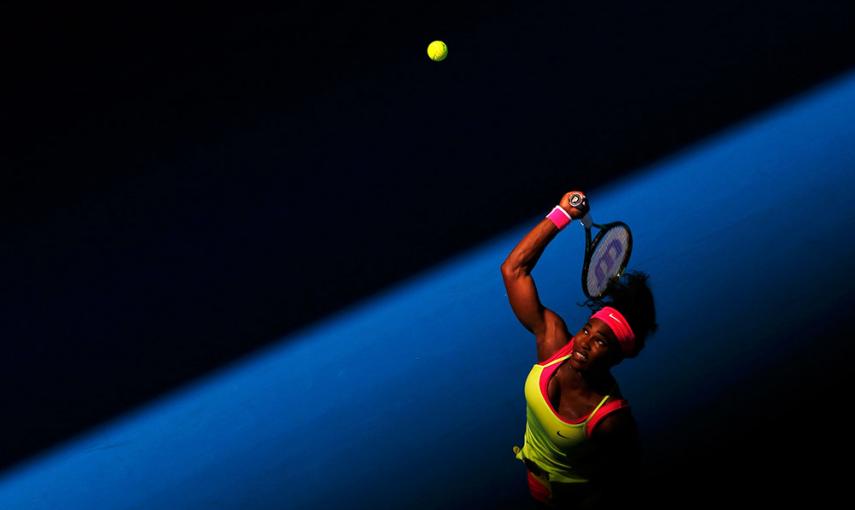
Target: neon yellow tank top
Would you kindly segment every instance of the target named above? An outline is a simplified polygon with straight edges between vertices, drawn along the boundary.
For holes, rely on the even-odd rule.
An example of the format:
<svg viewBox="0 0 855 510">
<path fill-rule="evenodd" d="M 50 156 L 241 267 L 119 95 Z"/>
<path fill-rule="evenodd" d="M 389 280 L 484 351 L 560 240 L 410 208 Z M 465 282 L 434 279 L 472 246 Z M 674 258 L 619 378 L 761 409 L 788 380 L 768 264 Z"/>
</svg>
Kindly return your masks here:
<svg viewBox="0 0 855 510">
<path fill-rule="evenodd" d="M 591 457 L 595 454 L 593 445 L 588 439 L 588 425 L 598 411 L 611 396 L 607 394 L 587 417 L 577 422 L 566 421 L 557 414 L 547 396 L 547 384 L 561 363 L 569 358 L 572 347 L 572 340 L 547 362 L 535 364 L 531 370 L 525 382 L 525 394 L 527 405 L 525 438 L 523 448 L 514 447 L 517 460 L 530 459 L 548 473 L 550 480 L 567 483 L 587 483 L 593 462 Z M 625 406 L 621 404 L 616 406 L 610 405 L 610 410 Z M 596 416 L 598 421 L 604 416 Z"/>
</svg>

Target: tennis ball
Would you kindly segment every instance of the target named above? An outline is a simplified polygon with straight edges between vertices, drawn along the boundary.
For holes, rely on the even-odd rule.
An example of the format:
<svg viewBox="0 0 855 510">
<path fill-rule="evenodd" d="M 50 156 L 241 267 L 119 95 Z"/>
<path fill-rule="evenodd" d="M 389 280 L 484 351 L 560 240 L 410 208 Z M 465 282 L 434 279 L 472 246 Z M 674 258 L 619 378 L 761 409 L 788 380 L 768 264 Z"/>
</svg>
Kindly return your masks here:
<svg viewBox="0 0 855 510">
<path fill-rule="evenodd" d="M 447 57 L 448 51 L 447 45 L 443 41 L 437 40 L 430 43 L 427 49 L 427 53 L 431 60 L 436 61 L 442 61 Z"/>
</svg>

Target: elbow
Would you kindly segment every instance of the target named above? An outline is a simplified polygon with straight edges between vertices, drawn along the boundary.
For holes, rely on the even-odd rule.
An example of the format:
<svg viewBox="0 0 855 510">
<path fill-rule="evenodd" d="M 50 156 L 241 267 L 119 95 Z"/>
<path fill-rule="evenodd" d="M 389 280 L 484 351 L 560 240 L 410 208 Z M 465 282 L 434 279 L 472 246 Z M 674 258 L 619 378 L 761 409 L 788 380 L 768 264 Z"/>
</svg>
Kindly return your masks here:
<svg viewBox="0 0 855 510">
<path fill-rule="evenodd" d="M 510 258 L 506 258 L 503 262 L 500 267 L 501 272 L 503 276 L 503 277 L 507 277 L 509 274 L 513 272 L 513 265 L 511 262 Z"/>
<path fill-rule="evenodd" d="M 521 274 L 522 270 L 522 266 L 520 264 L 516 263 L 509 258 L 504 261 L 501 266 L 501 271 L 502 275 L 505 280 L 513 279 L 517 277 Z"/>
</svg>

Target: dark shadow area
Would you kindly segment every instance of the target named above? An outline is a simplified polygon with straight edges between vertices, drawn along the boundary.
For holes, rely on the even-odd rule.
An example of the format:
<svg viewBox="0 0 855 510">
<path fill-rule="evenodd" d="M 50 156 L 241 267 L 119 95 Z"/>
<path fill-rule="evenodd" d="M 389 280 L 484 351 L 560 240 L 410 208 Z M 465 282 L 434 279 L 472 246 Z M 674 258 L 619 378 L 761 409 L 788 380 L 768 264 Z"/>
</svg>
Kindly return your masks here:
<svg viewBox="0 0 855 510">
<path fill-rule="evenodd" d="M 711 508 L 720 508 L 736 504 L 781 505 L 832 505 L 847 494 L 846 475 L 836 467 L 837 461 L 852 454 L 852 442 L 841 415 L 842 393 L 847 386 L 854 351 L 849 342 L 840 340 L 849 334 L 834 318 L 852 306 L 851 299 L 794 332 L 792 338 L 760 338 L 772 345 L 797 339 L 810 339 L 792 343 L 803 347 L 782 357 L 772 366 L 758 359 L 756 371 L 742 374 L 738 384 L 725 386 L 711 380 L 707 395 L 699 391 L 696 409 L 669 409 L 662 413 L 677 417 L 664 434 L 651 437 L 645 482 L 646 492 L 640 496 L 648 499 L 649 503 Z"/>
<path fill-rule="evenodd" d="M 617 3 L 603 7 L 519 2 L 434 2 L 420 6 L 388 2 L 290 4 L 273 13 L 239 6 L 201 11 L 117 7 L 109 11 L 66 5 L 18 13 L 4 7 L 2 45 L 4 49 L 2 187 L 4 233 L 1 325 L 5 346 L 0 378 L 8 394 L 0 467 L 8 466 L 330 314 L 550 208 L 568 187 L 592 189 L 853 67 L 855 5 L 844 2 L 697 2 Z M 425 46 L 436 37 L 449 42 L 450 58 L 439 64 L 426 60 Z"/>
</svg>

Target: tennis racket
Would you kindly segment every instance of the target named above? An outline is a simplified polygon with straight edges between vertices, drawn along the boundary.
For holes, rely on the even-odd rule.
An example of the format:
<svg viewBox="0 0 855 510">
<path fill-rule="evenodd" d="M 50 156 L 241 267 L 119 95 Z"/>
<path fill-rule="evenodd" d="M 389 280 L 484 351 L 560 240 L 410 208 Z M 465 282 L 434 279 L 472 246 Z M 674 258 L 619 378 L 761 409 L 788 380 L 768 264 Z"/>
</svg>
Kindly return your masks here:
<svg viewBox="0 0 855 510">
<path fill-rule="evenodd" d="M 598 298 L 602 296 L 611 280 L 619 278 L 625 270 L 631 255 L 632 247 L 632 235 L 628 225 L 620 221 L 604 224 L 594 223 L 589 212 L 581 220 L 585 230 L 585 255 L 582 273 L 582 290 L 588 298 Z M 584 206 L 585 196 L 579 193 L 574 193 L 570 198 L 570 203 L 573 207 Z M 600 230 L 592 240 L 591 226 L 596 227 Z"/>
</svg>

